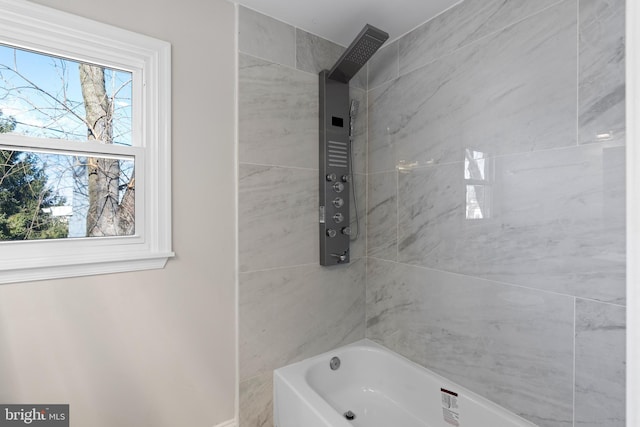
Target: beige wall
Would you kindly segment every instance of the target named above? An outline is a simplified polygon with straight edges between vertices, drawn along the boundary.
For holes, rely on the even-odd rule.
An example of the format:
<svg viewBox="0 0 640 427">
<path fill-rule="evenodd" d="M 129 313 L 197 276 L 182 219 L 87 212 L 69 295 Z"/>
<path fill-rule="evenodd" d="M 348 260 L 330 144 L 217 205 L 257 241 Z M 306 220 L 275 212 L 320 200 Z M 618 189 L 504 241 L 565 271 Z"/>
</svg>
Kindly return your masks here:
<svg viewBox="0 0 640 427">
<path fill-rule="evenodd" d="M 218 0 L 184 0 L 179 2 L 164 0 L 36 0 L 39 3 L 165 40 L 172 44 L 173 104 L 173 246 L 177 255 L 163 270 L 0 286 L 0 403 L 70 403 L 72 425 L 97 427 L 154 426 L 213 426 L 234 417 L 236 377 L 235 356 L 235 205 L 234 87 L 235 69 L 233 4 Z"/>
</svg>

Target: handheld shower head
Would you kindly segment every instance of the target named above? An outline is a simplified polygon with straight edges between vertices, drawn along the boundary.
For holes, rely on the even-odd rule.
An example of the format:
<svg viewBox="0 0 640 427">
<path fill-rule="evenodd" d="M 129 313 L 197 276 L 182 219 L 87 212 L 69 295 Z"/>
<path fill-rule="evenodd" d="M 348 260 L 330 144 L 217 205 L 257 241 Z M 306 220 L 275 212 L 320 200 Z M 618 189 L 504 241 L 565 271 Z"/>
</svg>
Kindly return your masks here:
<svg viewBox="0 0 640 427">
<path fill-rule="evenodd" d="M 350 142 L 353 142 L 354 133 L 355 119 L 356 115 L 357 117 L 359 106 L 359 101 L 355 100 L 352 100 L 350 104 L 349 119 L 349 138 Z"/>
<path fill-rule="evenodd" d="M 328 78 L 334 80 L 344 83 L 348 83 L 389 37 L 388 33 L 378 29 L 368 24 L 362 30 L 329 72 Z"/>
<path fill-rule="evenodd" d="M 353 117 L 357 116 L 359 107 L 359 101 L 356 100 L 352 100 L 350 106 L 350 117 L 355 118 Z"/>
</svg>

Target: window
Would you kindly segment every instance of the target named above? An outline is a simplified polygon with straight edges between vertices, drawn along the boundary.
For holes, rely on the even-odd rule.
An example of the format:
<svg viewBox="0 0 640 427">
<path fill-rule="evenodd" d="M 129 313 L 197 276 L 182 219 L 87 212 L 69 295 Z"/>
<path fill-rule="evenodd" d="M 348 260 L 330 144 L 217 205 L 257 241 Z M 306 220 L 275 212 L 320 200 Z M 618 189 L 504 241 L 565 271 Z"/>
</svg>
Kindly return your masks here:
<svg viewBox="0 0 640 427">
<path fill-rule="evenodd" d="M 37 5 L 15 0 L 0 0 L 3 12 L 0 16 L 0 283 L 159 268 L 171 257 L 170 132 L 170 47 L 168 43 Z"/>
</svg>

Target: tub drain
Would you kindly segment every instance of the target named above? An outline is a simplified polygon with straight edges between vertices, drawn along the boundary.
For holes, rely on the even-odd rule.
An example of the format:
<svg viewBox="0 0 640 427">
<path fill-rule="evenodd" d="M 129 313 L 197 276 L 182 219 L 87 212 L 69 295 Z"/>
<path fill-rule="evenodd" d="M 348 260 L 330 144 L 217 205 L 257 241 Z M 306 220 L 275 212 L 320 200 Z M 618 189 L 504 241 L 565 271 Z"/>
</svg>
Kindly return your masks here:
<svg viewBox="0 0 640 427">
<path fill-rule="evenodd" d="M 344 413 L 344 417 L 348 420 L 350 421 L 355 419 L 356 417 L 356 416 L 352 411 L 348 410 L 348 411 Z"/>
</svg>

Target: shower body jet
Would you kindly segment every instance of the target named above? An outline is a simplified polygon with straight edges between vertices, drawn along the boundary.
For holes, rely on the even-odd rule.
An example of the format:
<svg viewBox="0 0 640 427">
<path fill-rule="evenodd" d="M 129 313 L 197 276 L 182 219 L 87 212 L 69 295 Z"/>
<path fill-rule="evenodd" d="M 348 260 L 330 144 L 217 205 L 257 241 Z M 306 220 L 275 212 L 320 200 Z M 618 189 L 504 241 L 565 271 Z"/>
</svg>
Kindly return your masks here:
<svg viewBox="0 0 640 427">
<path fill-rule="evenodd" d="M 351 109 L 358 106 L 349 102 L 349 82 L 389 37 L 387 33 L 367 24 L 338 60 L 331 70 L 324 70 L 319 73 L 319 123 L 320 133 L 319 156 L 319 216 L 320 264 L 327 266 L 347 263 L 351 260 L 349 250 L 351 235 L 349 205 L 352 179 L 351 172 L 351 137 L 353 127 Z"/>
</svg>

